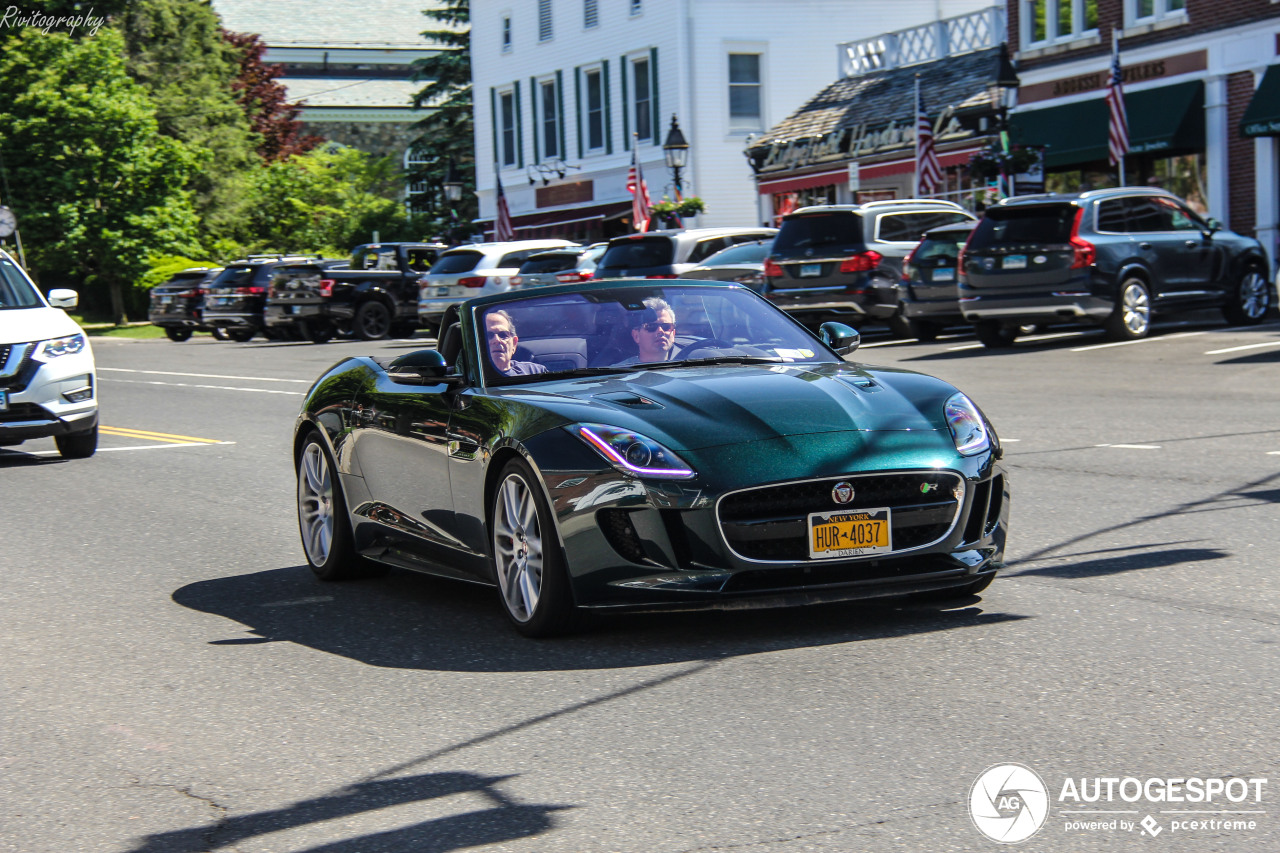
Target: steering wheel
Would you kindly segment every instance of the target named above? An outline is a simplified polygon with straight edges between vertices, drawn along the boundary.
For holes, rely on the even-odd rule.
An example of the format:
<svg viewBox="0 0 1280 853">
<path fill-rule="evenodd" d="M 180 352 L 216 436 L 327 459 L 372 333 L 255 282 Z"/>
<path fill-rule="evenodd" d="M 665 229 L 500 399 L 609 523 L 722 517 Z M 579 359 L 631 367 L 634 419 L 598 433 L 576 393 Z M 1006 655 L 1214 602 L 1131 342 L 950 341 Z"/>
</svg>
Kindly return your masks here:
<svg viewBox="0 0 1280 853">
<path fill-rule="evenodd" d="M 700 349 L 716 348 L 723 349 L 735 349 L 737 345 L 712 337 L 697 340 L 686 346 L 680 350 L 680 359 L 687 359 L 690 353 Z"/>
</svg>

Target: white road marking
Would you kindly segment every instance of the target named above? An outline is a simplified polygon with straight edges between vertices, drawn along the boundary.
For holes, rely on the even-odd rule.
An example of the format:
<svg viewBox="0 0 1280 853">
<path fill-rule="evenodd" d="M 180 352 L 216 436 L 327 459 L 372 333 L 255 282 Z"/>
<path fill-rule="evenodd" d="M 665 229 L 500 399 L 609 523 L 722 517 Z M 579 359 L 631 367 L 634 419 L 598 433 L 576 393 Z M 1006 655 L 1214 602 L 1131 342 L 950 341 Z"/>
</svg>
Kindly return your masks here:
<svg viewBox="0 0 1280 853">
<path fill-rule="evenodd" d="M 1073 352 L 1081 352 L 1114 347 L 1158 342 L 1206 334 L 1205 332 L 1185 332 L 1126 341 L 1121 341 L 1075 348 L 1069 350 Z"/>
<path fill-rule="evenodd" d="M 1269 347 L 1280 346 L 1280 341 L 1269 342 L 1239 346 L 1209 351 L 1204 352 L 1205 355 L 1212 355 L 1229 353 L 1253 349 Z"/>
<path fill-rule="evenodd" d="M 1280 450 L 1276 451 L 1271 451 L 1267 452 L 1267 455 L 1276 455 L 1280 456 Z"/>
<path fill-rule="evenodd" d="M 958 351 L 976 349 L 982 349 L 986 345 L 979 343 L 975 344 L 971 344 L 951 347 L 948 347 L 948 351 Z"/>
<path fill-rule="evenodd" d="M 210 385 L 188 383 L 166 382 L 155 380 L 135 380 L 107 378 L 107 383 L 140 384 L 174 387 L 183 387 L 203 389 L 226 390 L 260 393 L 278 394 L 298 396 L 305 396 L 305 392 L 300 392 L 280 390 Z M 296 381 L 294 380 L 280 380 L 284 381 Z"/>
<path fill-rule="evenodd" d="M 269 382 L 282 382 L 304 384 L 311 384 L 312 380 L 298 379 L 288 379 L 248 376 L 207 374 L 146 370 L 98 367 L 98 372 L 113 372 L 139 374 L 171 376 L 179 376 L 195 378 L 209 378 Z"/>
<path fill-rule="evenodd" d="M 1057 339 L 1067 337 L 1080 337 L 1087 333 L 1083 331 L 1071 331 L 1067 332 L 1052 333 L 1024 336 L 1020 336 L 1016 339 L 1020 342 L 1030 342 Z"/>
<path fill-rule="evenodd" d="M 1153 445 L 1125 444 L 1099 444 L 1094 447 L 1108 447 L 1120 449 L 1135 449 L 1150 450 L 1161 449 L 1161 446 Z"/>
</svg>

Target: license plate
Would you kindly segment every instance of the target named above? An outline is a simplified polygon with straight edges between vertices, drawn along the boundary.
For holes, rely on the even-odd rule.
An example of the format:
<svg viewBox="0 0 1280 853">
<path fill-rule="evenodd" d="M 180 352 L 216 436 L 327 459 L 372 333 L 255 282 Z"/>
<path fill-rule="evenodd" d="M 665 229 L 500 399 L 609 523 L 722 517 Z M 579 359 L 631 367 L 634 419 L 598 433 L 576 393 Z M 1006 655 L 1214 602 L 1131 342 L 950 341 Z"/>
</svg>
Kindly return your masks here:
<svg viewBox="0 0 1280 853">
<path fill-rule="evenodd" d="M 299 306 L 291 305 L 285 307 L 285 313 L 292 315 L 299 313 Z"/>
<path fill-rule="evenodd" d="M 799 271 L 799 277 L 817 277 L 821 276 L 822 264 L 801 264 Z"/>
<path fill-rule="evenodd" d="M 938 268 L 933 271 L 932 279 L 934 282 L 949 281 L 953 281 L 955 278 L 955 270 L 951 268 Z"/>
<path fill-rule="evenodd" d="M 813 559 L 859 557 L 891 551 L 890 519 L 891 515 L 890 507 L 869 509 L 828 511 L 808 514 L 809 557 Z"/>
<path fill-rule="evenodd" d="M 5 390 L 0 390 L 0 413 L 7 412 L 9 408 L 9 403 L 8 392 Z"/>
<path fill-rule="evenodd" d="M 436 287 L 436 296 L 441 297 L 449 295 L 450 288 L 446 286 Z"/>
<path fill-rule="evenodd" d="M 1002 269 L 1006 270 L 1025 269 L 1027 266 L 1027 257 L 1024 255 L 1010 255 L 1003 258 Z"/>
<path fill-rule="evenodd" d="M 214 306 L 225 306 L 231 304 L 233 301 L 233 297 L 217 297 L 212 300 Z"/>
<path fill-rule="evenodd" d="M 163 305 L 167 305 L 173 302 L 173 296 L 159 296 L 158 299 L 159 304 Z"/>
</svg>

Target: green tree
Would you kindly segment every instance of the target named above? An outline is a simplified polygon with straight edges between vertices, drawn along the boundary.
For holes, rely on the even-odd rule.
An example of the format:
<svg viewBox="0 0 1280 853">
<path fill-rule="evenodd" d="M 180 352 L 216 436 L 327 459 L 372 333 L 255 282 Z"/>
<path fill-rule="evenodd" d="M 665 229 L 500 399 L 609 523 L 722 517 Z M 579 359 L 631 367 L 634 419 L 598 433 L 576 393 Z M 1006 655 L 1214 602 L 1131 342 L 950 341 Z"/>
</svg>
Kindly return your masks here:
<svg viewBox="0 0 1280 853">
<path fill-rule="evenodd" d="M 433 109 L 416 127 L 423 133 L 414 145 L 419 158 L 426 162 L 410 176 L 431 189 L 411 201 L 430 218 L 432 231 L 451 232 L 456 236 L 471 232 L 470 222 L 478 215 L 478 203 L 475 196 L 475 161 L 473 123 L 473 98 L 471 80 L 469 0 L 447 0 L 439 6 L 427 9 L 422 14 L 445 26 L 420 33 L 429 41 L 442 47 L 438 53 L 414 62 L 414 79 L 429 81 L 415 96 L 415 106 Z M 451 162 L 463 184 L 462 200 L 451 205 L 443 199 L 443 183 Z"/>
<path fill-rule="evenodd" d="M 302 252 L 339 250 L 343 255 L 357 243 L 368 242 L 375 230 L 384 241 L 421 239 L 414 224 L 407 217 L 399 197 L 401 177 L 391 157 L 378 158 L 357 149 L 330 143 L 304 154 L 271 164 L 251 175 L 250 209 L 246 218 L 247 231 L 256 238 L 248 246 L 238 247 L 245 251 Z"/>
<path fill-rule="evenodd" d="M 218 17 L 208 3 L 197 0 L 135 0 L 118 19 L 117 26 L 124 33 L 129 74 L 147 90 L 156 105 L 156 115 L 161 132 L 208 153 L 208 162 L 217 166 L 199 170 L 190 185 L 205 237 L 210 241 L 238 232 L 247 202 L 246 183 L 250 172 L 263 163 L 256 150 L 263 139 L 251 130 L 249 118 L 236 96 L 243 49 L 225 40 Z"/>
<path fill-rule="evenodd" d="M 197 167 L 197 157 L 182 143 L 160 133 L 155 106 L 143 89 L 129 77 L 125 66 L 123 37 L 117 31 L 103 28 L 96 37 L 76 40 L 66 35 L 29 29 L 7 41 L 0 55 L 0 84 L 9 95 L 0 102 L 0 145 L 13 194 L 6 201 L 21 218 L 25 246 L 34 269 L 68 276 L 83 282 L 87 305 L 103 307 L 109 296 L 110 312 L 118 323 L 125 319 L 125 291 L 147 267 L 146 256 L 153 253 L 195 254 L 196 215 L 185 187 Z"/>
</svg>

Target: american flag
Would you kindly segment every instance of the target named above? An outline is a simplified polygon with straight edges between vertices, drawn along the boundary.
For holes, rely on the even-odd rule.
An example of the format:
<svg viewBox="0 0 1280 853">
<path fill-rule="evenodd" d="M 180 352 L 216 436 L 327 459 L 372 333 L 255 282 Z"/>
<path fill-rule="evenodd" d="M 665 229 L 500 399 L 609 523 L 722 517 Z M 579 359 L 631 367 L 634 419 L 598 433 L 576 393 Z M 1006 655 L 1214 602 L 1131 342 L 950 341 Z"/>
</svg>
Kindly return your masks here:
<svg viewBox="0 0 1280 853">
<path fill-rule="evenodd" d="M 1122 87 L 1122 73 L 1118 45 L 1118 31 L 1113 31 L 1113 43 L 1111 71 L 1106 98 L 1109 114 L 1108 140 L 1109 160 L 1111 165 L 1123 165 L 1123 159 L 1129 148 L 1129 139 L 1126 110 Z"/>
<path fill-rule="evenodd" d="M 640 165 L 638 161 L 637 145 L 632 145 L 632 157 L 627 179 L 627 189 L 633 195 L 632 206 L 632 214 L 633 226 L 638 233 L 646 230 L 650 216 L 650 199 L 646 183 L 643 177 Z"/>
<path fill-rule="evenodd" d="M 943 175 L 934 144 L 932 125 L 924 109 L 923 99 L 919 90 L 919 80 L 916 84 L 916 155 L 917 195 L 931 195 L 937 192 L 943 180 Z"/>
<path fill-rule="evenodd" d="M 494 242 L 507 242 L 515 239 L 508 203 L 499 176 L 495 175 L 497 196 L 497 212 L 494 229 Z"/>
</svg>

